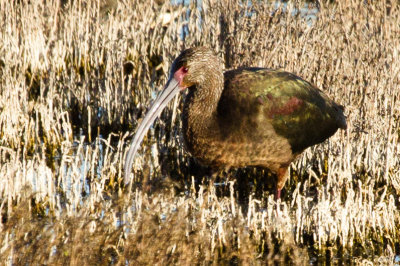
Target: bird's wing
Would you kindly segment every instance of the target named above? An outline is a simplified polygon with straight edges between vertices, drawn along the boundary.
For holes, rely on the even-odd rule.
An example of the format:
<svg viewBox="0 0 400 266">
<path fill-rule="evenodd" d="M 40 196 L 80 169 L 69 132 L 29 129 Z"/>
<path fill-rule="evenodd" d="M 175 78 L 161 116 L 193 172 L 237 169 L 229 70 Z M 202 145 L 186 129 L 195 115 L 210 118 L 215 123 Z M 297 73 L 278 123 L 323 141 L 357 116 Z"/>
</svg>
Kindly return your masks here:
<svg viewBox="0 0 400 266">
<path fill-rule="evenodd" d="M 263 130 L 272 126 L 276 133 L 289 140 L 293 153 L 300 152 L 308 147 L 321 142 L 333 135 L 339 128 L 346 128 L 346 123 L 342 108 L 327 97 L 324 93 L 296 75 L 284 71 L 256 68 L 249 68 L 225 72 L 225 86 L 218 109 L 218 114 L 223 121 L 221 124 L 227 134 L 234 134 L 236 129 L 246 133 L 251 138 L 263 137 Z"/>
</svg>

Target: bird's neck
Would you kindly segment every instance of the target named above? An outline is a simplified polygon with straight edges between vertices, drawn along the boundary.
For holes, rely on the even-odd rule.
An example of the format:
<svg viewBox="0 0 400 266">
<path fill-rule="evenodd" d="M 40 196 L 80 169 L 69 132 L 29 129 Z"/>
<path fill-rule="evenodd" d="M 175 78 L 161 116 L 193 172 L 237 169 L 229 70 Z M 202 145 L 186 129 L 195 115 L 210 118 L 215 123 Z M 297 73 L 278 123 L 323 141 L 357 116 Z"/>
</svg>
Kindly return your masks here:
<svg viewBox="0 0 400 266">
<path fill-rule="evenodd" d="M 197 140 L 218 134 L 217 112 L 218 104 L 220 100 L 224 86 L 224 79 L 222 71 L 214 71 L 216 72 L 204 74 L 204 81 L 190 88 L 185 100 L 183 115 L 183 123 L 186 139 L 190 139 L 194 138 Z"/>
</svg>

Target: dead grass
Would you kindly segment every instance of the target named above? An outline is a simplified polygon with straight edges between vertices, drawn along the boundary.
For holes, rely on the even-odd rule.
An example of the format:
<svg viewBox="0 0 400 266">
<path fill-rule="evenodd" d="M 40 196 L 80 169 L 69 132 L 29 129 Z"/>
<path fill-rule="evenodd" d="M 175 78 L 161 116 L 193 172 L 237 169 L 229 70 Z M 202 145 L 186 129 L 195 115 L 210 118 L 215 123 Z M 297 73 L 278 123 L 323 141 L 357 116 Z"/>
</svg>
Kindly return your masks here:
<svg viewBox="0 0 400 266">
<path fill-rule="evenodd" d="M 334 3 L 309 4 L 309 9 L 318 8 L 317 18 L 309 20 L 297 12 L 303 2 L 245 4 L 234 1 L 203 1 L 201 10 L 192 3 L 187 6 L 145 1 L 31 1 L 27 3 L 0 0 L 0 216 L 0 259 L 8 264 L 154 264 L 258 264 L 278 262 L 299 264 L 344 262 L 393 264 L 399 258 L 400 132 L 400 5 L 395 1 L 341 1 Z M 243 65 L 283 68 L 309 80 L 347 108 L 348 130 L 337 134 L 328 141 L 308 150 L 291 166 L 291 176 L 277 217 L 268 174 L 254 168 L 220 174 L 219 180 L 226 185 L 212 186 L 185 152 L 178 134 L 181 123 L 179 116 L 181 100 L 177 101 L 166 110 L 149 134 L 135 163 L 136 182 L 132 192 L 122 186 L 122 162 L 132 133 L 156 92 L 165 82 L 171 61 L 183 48 L 196 45 L 209 45 L 225 60 L 227 69 Z"/>
</svg>

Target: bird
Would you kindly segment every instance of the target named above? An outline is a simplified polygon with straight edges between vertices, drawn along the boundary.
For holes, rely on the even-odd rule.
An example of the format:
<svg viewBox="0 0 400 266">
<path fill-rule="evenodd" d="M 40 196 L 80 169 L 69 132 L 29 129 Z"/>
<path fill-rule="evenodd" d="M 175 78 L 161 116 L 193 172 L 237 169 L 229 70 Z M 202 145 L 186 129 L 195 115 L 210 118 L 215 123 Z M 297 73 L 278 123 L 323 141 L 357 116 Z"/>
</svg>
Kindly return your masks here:
<svg viewBox="0 0 400 266">
<path fill-rule="evenodd" d="M 280 199 L 282 190 L 289 175 L 288 167 L 308 147 L 321 143 L 336 133 L 338 129 L 346 129 L 347 125 L 343 106 L 334 102 L 322 91 L 295 74 L 283 70 L 257 67 L 245 67 L 224 71 L 224 63 L 209 47 L 200 46 L 186 49 L 174 60 L 171 66 L 168 80 L 164 88 L 157 97 L 139 126 L 127 153 L 124 168 L 124 182 L 129 185 L 134 157 L 148 129 L 166 106 L 180 92 L 187 91 L 182 110 L 182 133 L 186 149 L 199 163 L 212 169 L 244 168 L 254 166 L 269 170 L 276 176 L 275 200 Z"/>
</svg>

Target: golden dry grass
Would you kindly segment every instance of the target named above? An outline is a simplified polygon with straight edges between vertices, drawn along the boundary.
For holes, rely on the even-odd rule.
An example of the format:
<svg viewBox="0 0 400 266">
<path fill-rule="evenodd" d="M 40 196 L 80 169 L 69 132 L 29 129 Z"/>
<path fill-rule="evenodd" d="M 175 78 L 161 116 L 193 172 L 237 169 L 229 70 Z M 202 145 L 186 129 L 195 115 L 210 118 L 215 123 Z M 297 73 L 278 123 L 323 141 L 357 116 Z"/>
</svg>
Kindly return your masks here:
<svg viewBox="0 0 400 266">
<path fill-rule="evenodd" d="M 174 5 L 167 1 L 16 1 L 0 0 L 0 216 L 0 260 L 8 264 L 167 264 L 258 264 L 278 262 L 291 262 L 297 264 L 355 262 L 361 264 L 379 263 L 393 264 L 400 254 L 400 37 L 400 6 L 398 1 L 339 1 L 335 3 L 322 2 L 317 6 L 301 2 L 242 4 L 236 1 L 203 0 L 201 10 L 194 4 Z M 271 176 L 255 168 L 222 173 L 218 180 L 225 183 L 214 186 L 189 159 L 179 137 L 181 100 L 175 101 L 162 115 L 150 132 L 135 163 L 135 187 L 130 191 L 122 185 L 122 164 L 132 134 L 156 92 L 165 82 L 172 59 L 183 49 L 195 45 L 210 45 L 225 61 L 227 69 L 243 65 L 281 68 L 296 73 L 325 91 L 329 96 L 346 107 L 348 130 L 337 134 L 325 143 L 309 149 L 291 167 L 291 174 L 278 216 L 272 194 Z M 304 5 L 318 9 L 317 17 L 310 20 L 297 12 Z"/>
</svg>

